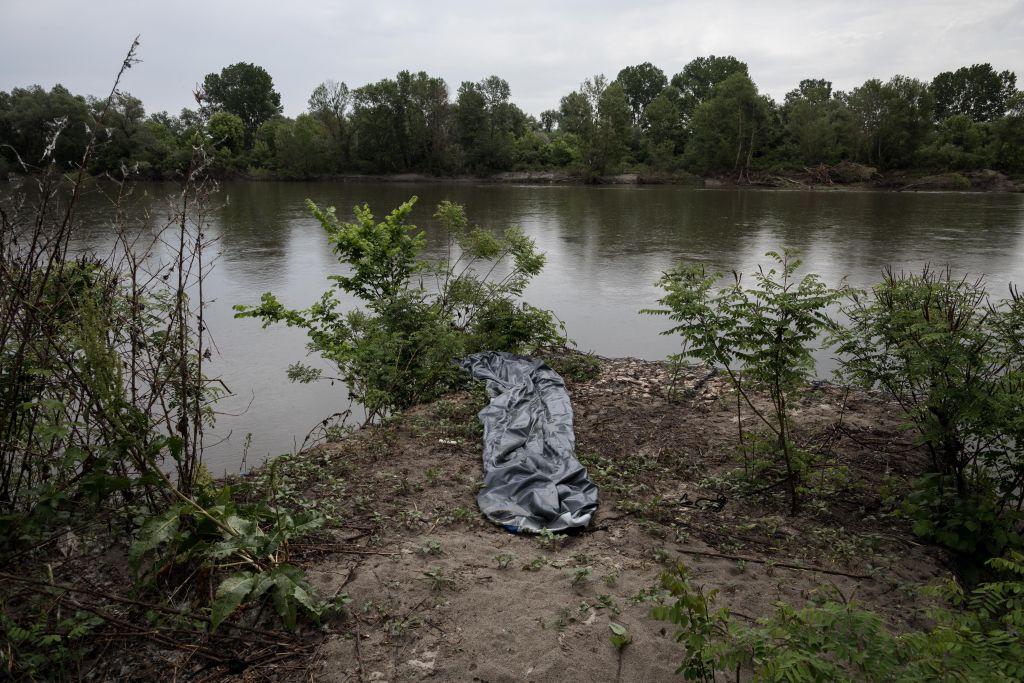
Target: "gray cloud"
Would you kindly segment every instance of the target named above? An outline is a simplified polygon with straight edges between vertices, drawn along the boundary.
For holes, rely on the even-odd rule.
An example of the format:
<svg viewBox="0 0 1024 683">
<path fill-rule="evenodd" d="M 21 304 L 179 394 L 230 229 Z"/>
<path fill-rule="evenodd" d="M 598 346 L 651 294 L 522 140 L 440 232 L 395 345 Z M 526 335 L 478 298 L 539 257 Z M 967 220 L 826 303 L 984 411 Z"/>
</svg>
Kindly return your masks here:
<svg viewBox="0 0 1024 683">
<path fill-rule="evenodd" d="M 850 89 L 870 77 L 887 78 L 898 73 L 926 79 L 943 70 L 981 61 L 1024 76 L 1024 2 L 1007 0 L 875 2 L 649 2 L 633 4 L 603 0 L 521 1 L 515 3 L 384 1 L 249 0 L 245 2 L 182 0 L 170 3 L 52 0 L 3 0 L 0 11 L 0 90 L 37 83 L 48 87 L 59 81 L 76 93 L 103 94 L 133 35 L 141 34 L 141 64 L 129 73 L 123 88 L 141 98 L 149 111 L 177 110 L 192 103 L 191 90 L 209 72 L 238 61 L 255 61 L 272 73 L 288 115 L 303 112 L 309 92 L 328 77 L 356 86 L 411 68 L 444 77 L 454 93 L 460 82 L 497 74 L 509 80 L 515 101 L 532 114 L 557 106 L 559 98 L 595 72 L 613 76 L 622 66 L 650 60 L 671 75 L 696 55 L 730 53 L 749 63 L 753 79 L 763 91 L 779 99 L 805 77 L 825 77 L 841 89 Z"/>
</svg>

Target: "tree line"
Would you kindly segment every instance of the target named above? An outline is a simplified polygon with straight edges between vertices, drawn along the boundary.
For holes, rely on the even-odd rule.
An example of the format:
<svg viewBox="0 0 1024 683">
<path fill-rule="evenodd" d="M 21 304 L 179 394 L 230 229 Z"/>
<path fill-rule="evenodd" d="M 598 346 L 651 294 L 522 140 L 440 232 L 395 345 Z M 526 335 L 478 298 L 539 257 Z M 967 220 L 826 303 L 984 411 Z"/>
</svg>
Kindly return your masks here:
<svg viewBox="0 0 1024 683">
<path fill-rule="evenodd" d="M 453 96 L 446 81 L 423 72 L 406 72 L 352 89 L 342 82 L 324 81 L 309 95 L 307 111 L 293 118 L 283 116 L 280 96 L 265 68 L 241 62 L 207 75 L 195 93 L 198 107 L 147 115 L 140 99 L 119 92 L 112 107 L 101 110 L 100 101 L 56 85 L 48 91 L 37 85 L 0 93 L 0 172 L 29 171 L 45 161 L 69 167 L 79 161 L 91 130 L 102 129 L 104 138 L 89 162 L 93 173 L 132 171 L 143 177 L 170 178 L 183 172 L 197 147 L 206 151 L 215 174 L 296 178 L 345 173 L 489 174 L 503 171 L 560 170 L 590 177 L 627 171 L 667 174 L 729 175 L 741 181 L 758 172 L 778 172 L 850 161 L 885 170 L 955 171 L 988 168 L 1012 174 L 1024 173 L 1024 99 L 1013 72 L 978 63 L 938 74 L 930 83 L 898 74 L 887 81 L 871 79 L 847 92 L 835 90 L 828 79 L 804 79 L 779 102 L 758 91 L 746 64 L 732 56 L 697 57 L 672 77 L 649 62 L 623 68 L 614 79 L 594 75 L 536 118 L 513 103 L 508 82 L 497 76 L 461 84 Z"/>
</svg>

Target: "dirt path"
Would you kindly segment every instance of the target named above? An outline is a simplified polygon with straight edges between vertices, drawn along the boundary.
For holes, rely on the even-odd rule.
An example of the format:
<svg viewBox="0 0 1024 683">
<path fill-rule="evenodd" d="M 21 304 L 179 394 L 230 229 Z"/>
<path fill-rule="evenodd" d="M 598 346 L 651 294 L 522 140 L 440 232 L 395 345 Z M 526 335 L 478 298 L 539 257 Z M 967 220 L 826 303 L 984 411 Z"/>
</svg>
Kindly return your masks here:
<svg viewBox="0 0 1024 683">
<path fill-rule="evenodd" d="M 332 681 L 573 681 L 672 680 L 681 656 L 670 626 L 648 616 L 660 573 L 682 559 L 698 583 L 719 591 L 719 601 L 741 618 L 757 618 L 780 599 L 800 604 L 823 584 L 888 615 L 895 626 L 904 625 L 914 586 L 948 574 L 945 557 L 916 543 L 901 521 L 891 516 L 879 490 L 897 490 L 912 476 L 917 456 L 900 435 L 898 413 L 875 397 L 826 385 L 810 390 L 795 410 L 800 439 L 825 455 L 817 490 L 798 517 L 788 516 L 782 494 L 766 476 L 766 490 L 752 493 L 735 485 L 745 460 L 735 449 L 738 427 L 734 397 L 723 380 L 696 369 L 673 381 L 666 365 L 626 359 L 604 362 L 597 377 L 568 383 L 575 410 L 579 457 L 601 489 L 599 514 L 587 531 L 567 537 L 514 536 L 481 519 L 474 500 L 481 476 L 479 426 L 475 417 L 483 394 L 464 392 L 412 411 L 386 427 L 362 430 L 309 456 L 316 465 L 306 495 L 319 496 L 352 523 L 336 532 L 339 546 L 360 552 L 328 552 L 305 561 L 312 582 L 328 595 L 348 591 L 352 618 L 334 625 L 308 667 L 313 679 Z M 609 622 L 626 625 L 634 641 L 620 655 L 610 642 Z M 751 415 L 743 415 L 746 430 L 755 425 Z"/>
</svg>

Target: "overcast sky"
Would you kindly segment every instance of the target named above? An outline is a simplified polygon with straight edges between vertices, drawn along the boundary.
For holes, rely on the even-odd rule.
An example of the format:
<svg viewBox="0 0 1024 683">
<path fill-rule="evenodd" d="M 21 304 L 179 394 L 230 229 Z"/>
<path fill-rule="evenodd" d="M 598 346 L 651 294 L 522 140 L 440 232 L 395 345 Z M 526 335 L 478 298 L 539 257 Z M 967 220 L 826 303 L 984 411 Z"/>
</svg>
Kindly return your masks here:
<svg viewBox="0 0 1024 683">
<path fill-rule="evenodd" d="M 123 88 L 142 99 L 148 111 L 177 110 L 192 103 L 192 90 L 205 74 L 237 61 L 253 61 L 271 72 L 288 116 L 303 112 L 310 91 L 325 78 L 344 81 L 353 87 L 409 69 L 443 77 L 454 94 L 460 82 L 497 74 L 509 81 L 514 101 L 531 114 L 557 106 L 560 97 L 597 72 L 613 77 L 622 66 L 650 60 L 671 76 L 697 55 L 731 54 L 747 62 L 758 88 L 778 99 L 805 77 L 830 78 L 838 89 L 850 89 L 870 77 L 886 78 L 899 73 L 928 80 L 938 72 L 977 62 L 990 62 L 998 69 L 1012 69 L 1024 82 L 1024 0 L 927 1 L 921 0 L 783 2 L 665 1 L 640 2 L 592 0 L 490 2 L 458 1 L 224 0 L 0 0 L 0 90 L 37 83 L 49 87 L 58 82 L 77 93 L 104 94 L 132 37 L 141 33 L 140 64 L 129 72 Z"/>
</svg>

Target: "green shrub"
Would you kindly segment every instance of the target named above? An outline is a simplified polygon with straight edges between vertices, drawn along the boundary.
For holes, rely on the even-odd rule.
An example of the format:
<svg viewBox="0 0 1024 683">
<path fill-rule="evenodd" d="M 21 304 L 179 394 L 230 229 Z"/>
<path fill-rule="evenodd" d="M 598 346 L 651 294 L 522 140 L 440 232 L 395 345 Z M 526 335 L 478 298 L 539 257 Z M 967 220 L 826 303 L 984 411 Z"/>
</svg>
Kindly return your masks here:
<svg viewBox="0 0 1024 683">
<path fill-rule="evenodd" d="M 334 207 L 322 210 L 310 201 L 309 206 L 326 231 L 339 261 L 349 269 L 349 274 L 330 277 L 335 286 L 305 310 L 288 310 L 270 293 L 264 294 L 258 307 L 235 306 L 238 317 L 258 317 L 266 325 L 278 322 L 307 329 L 310 349 L 335 365 L 351 396 L 365 407 L 368 421 L 383 418 L 394 411 L 434 398 L 452 387 L 460 378 L 452 360 L 466 353 L 485 349 L 524 352 L 565 340 L 553 315 L 519 300 L 528 281 L 540 272 L 545 259 L 519 228 L 508 228 L 499 238 L 478 227 L 470 228 L 462 207 L 446 201 L 438 205 L 436 216 L 447 237 L 447 258 L 437 263 L 419 258 L 425 243 L 423 234 L 407 221 L 416 200 L 415 196 L 377 223 L 367 206 L 355 208 L 355 222 L 339 222 Z M 289 372 L 291 379 L 310 382 L 322 376 L 318 370 L 296 363 Z M 342 313 L 339 294 L 354 296 L 364 308 Z"/>
<path fill-rule="evenodd" d="M 734 273 L 731 283 L 716 289 L 721 273 L 708 273 L 702 265 L 681 265 L 665 274 L 658 283 L 667 293 L 659 302 L 664 308 L 646 310 L 642 312 L 667 316 L 678 324 L 661 334 L 677 334 L 682 338 L 683 350 L 671 358 L 677 362 L 692 358 L 727 374 L 739 396 L 754 413 L 771 434 L 774 452 L 784 467 L 791 511 L 795 513 L 799 506 L 799 495 L 809 468 L 808 455 L 794 444 L 789 414 L 790 395 L 805 384 L 815 369 L 811 352 L 820 335 L 832 326 L 826 309 L 840 297 L 838 292 L 828 287 L 813 273 L 797 279 L 796 273 L 801 264 L 795 251 L 785 250 L 781 253 L 768 252 L 777 265 L 755 272 L 755 287 L 744 287 L 741 274 Z M 755 403 L 750 391 L 764 391 L 770 399 L 770 411 L 766 412 Z"/>
<path fill-rule="evenodd" d="M 772 613 L 752 625 L 733 620 L 727 608 L 714 609 L 716 595 L 692 584 L 685 565 L 661 578 L 670 599 L 653 609 L 652 616 L 677 626 L 676 639 L 684 645 L 683 661 L 677 671 L 688 680 L 715 681 L 716 672 L 727 673 L 740 680 L 745 672 L 754 681 L 911 681 L 936 680 L 1010 681 L 1024 678 L 1024 555 L 1015 552 L 1005 558 L 990 561 L 991 570 L 1001 573 L 1004 580 L 983 584 L 967 594 L 954 582 L 928 591 L 945 602 L 943 606 L 928 611 L 929 628 L 895 633 L 881 616 L 836 593 L 835 589 L 820 592 L 815 601 L 801 608 L 779 602 Z"/>
<path fill-rule="evenodd" d="M 992 302 L 981 279 L 954 278 L 950 272 L 925 270 L 921 275 L 888 273 L 869 295 L 853 293 L 843 313 L 850 319 L 847 327 L 835 331 L 832 340 L 840 354 L 841 376 L 860 385 L 880 388 L 899 404 L 928 458 L 928 475 L 908 502 L 919 533 L 968 556 L 984 549 L 991 554 L 974 558 L 980 562 L 1020 542 L 1012 528 L 1024 500 L 1024 302 L 1015 293 L 1007 300 Z"/>
</svg>

